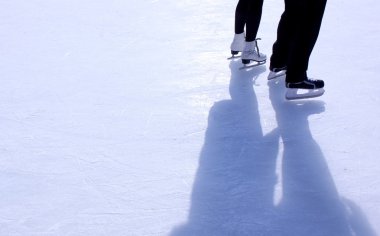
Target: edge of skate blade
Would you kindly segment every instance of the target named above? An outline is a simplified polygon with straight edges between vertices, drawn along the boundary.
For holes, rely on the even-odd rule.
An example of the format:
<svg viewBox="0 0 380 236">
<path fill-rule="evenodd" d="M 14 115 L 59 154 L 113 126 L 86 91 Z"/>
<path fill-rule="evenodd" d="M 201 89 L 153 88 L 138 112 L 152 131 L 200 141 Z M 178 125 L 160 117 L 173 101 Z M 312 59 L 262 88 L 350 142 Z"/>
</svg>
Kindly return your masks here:
<svg viewBox="0 0 380 236">
<path fill-rule="evenodd" d="M 253 63 L 249 64 L 245 64 L 241 67 L 238 69 L 240 70 L 253 68 L 264 64 L 266 63 L 266 59 L 265 61 L 259 61 L 261 62 L 255 61 Z"/>
<path fill-rule="evenodd" d="M 236 59 L 234 58 L 239 58 L 242 56 L 238 54 L 241 52 L 239 51 L 237 51 L 231 50 L 231 57 L 228 57 L 227 60 Z"/>
<path fill-rule="evenodd" d="M 241 58 L 241 55 L 232 55 L 232 56 L 227 58 L 227 60 L 229 60 Z"/>
<path fill-rule="evenodd" d="M 313 90 L 308 91 L 305 93 L 298 94 L 297 92 L 300 90 L 306 91 L 305 90 L 307 89 L 290 89 L 288 88 L 286 92 L 285 98 L 288 100 L 293 100 L 306 99 L 318 97 L 322 96 L 325 92 L 324 88 Z"/>
<path fill-rule="evenodd" d="M 275 75 L 271 76 L 270 77 L 271 73 L 268 75 L 267 79 L 269 80 L 273 80 L 275 79 L 286 75 L 286 72 L 285 71 L 282 71 L 278 72 L 273 74 Z"/>
</svg>

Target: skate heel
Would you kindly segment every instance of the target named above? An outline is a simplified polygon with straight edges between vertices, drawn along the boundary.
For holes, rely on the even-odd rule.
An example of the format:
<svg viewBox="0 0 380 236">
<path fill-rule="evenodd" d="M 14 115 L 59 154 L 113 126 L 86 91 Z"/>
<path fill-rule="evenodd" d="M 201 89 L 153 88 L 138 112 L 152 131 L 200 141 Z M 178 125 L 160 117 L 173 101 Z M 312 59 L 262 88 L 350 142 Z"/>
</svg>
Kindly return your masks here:
<svg viewBox="0 0 380 236">
<path fill-rule="evenodd" d="M 238 51 L 231 50 L 231 55 L 234 56 L 238 54 L 240 52 Z"/>
<path fill-rule="evenodd" d="M 251 60 L 249 59 L 242 59 L 242 63 L 245 65 L 249 64 Z"/>
</svg>

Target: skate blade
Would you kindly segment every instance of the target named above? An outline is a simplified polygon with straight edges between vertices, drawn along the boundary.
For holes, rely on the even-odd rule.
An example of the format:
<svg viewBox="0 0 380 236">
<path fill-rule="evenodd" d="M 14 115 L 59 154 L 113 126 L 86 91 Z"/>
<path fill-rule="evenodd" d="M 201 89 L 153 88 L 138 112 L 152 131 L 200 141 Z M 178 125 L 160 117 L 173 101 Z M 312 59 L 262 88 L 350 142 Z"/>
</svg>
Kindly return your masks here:
<svg viewBox="0 0 380 236">
<path fill-rule="evenodd" d="M 256 67 L 262 65 L 266 63 L 266 61 L 253 61 L 253 63 L 249 64 L 244 64 L 243 67 L 240 67 L 239 70 L 248 69 Z"/>
<path fill-rule="evenodd" d="M 323 95 L 325 91 L 323 88 L 319 89 L 310 90 L 308 89 L 290 89 L 288 88 L 285 96 L 287 100 L 292 100 L 305 99 L 318 97 Z"/>
<path fill-rule="evenodd" d="M 241 55 L 232 55 L 232 56 L 227 58 L 227 60 L 231 60 L 241 58 Z"/>
<path fill-rule="evenodd" d="M 285 75 L 286 74 L 286 70 L 281 70 L 283 71 L 275 72 L 271 71 L 268 76 L 268 80 L 272 80 Z"/>
<path fill-rule="evenodd" d="M 231 57 L 227 58 L 227 60 L 231 60 L 234 59 L 242 57 L 241 56 L 241 51 L 239 51 L 231 50 Z"/>
</svg>

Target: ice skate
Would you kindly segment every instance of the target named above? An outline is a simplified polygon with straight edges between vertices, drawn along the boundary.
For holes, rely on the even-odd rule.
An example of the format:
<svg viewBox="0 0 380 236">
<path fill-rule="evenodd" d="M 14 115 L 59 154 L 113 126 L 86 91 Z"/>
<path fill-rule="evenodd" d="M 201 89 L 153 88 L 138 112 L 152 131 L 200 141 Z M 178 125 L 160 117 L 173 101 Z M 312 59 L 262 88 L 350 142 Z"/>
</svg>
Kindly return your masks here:
<svg viewBox="0 0 380 236">
<path fill-rule="evenodd" d="M 229 58 L 227 59 L 231 59 L 239 57 L 238 54 L 244 50 L 245 44 L 245 36 L 244 32 L 240 34 L 235 34 L 232 42 L 230 47 L 232 56 Z"/>
<path fill-rule="evenodd" d="M 274 68 L 270 69 L 270 73 L 268 75 L 268 80 L 271 80 L 285 75 L 286 73 L 287 66 L 286 68 L 286 66 L 284 67 L 278 68 Z"/>
<path fill-rule="evenodd" d="M 265 64 L 267 58 L 265 54 L 261 53 L 260 52 L 256 41 L 261 39 L 257 39 L 251 42 L 246 42 L 245 45 L 244 49 L 242 53 L 242 62 L 244 65 L 245 66 L 240 69 L 243 69 L 261 65 L 264 64 Z"/>
<path fill-rule="evenodd" d="M 285 95 L 287 100 L 291 100 L 302 99 L 318 97 L 323 95 L 325 91 L 323 87 L 324 87 L 324 81 L 322 80 L 312 80 L 307 78 L 303 81 L 294 83 L 290 82 L 286 83 L 287 90 Z"/>
</svg>

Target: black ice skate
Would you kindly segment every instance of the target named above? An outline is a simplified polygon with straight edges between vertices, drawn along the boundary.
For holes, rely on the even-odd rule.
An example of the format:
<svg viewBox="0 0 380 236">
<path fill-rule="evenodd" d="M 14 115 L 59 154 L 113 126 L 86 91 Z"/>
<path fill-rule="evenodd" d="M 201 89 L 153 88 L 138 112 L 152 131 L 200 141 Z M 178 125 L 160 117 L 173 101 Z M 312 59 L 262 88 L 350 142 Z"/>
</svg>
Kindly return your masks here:
<svg viewBox="0 0 380 236">
<path fill-rule="evenodd" d="M 290 82 L 286 83 L 287 90 L 286 95 L 286 99 L 290 100 L 301 99 L 317 97 L 321 96 L 324 94 L 325 90 L 323 89 L 324 85 L 324 81 L 322 80 L 312 80 L 307 78 L 303 81 L 294 83 Z"/>
</svg>

